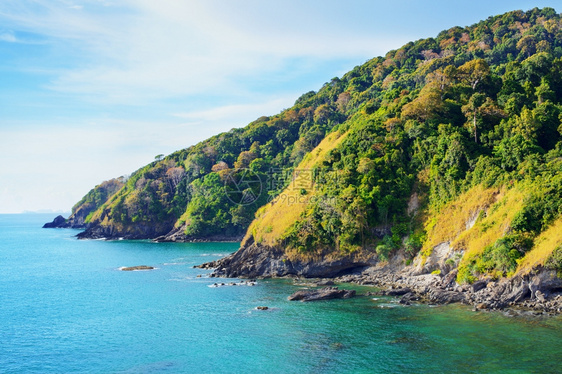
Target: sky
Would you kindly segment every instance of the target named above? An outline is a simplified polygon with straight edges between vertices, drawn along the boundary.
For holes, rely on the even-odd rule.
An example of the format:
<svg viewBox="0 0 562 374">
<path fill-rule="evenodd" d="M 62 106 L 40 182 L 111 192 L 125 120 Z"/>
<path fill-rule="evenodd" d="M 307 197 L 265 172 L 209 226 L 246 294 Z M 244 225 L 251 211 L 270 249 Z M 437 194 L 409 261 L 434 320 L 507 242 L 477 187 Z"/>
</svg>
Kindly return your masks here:
<svg viewBox="0 0 562 374">
<path fill-rule="evenodd" d="M 382 56 L 410 41 L 436 36 L 440 31 L 455 26 L 469 26 L 490 16 L 513 10 L 549 6 L 561 13 L 562 1 L 475 0 L 471 1 L 413 0 L 297 0 L 281 1 L 241 0 L 0 0 L 0 186 L 0 213 L 18 213 L 26 211 L 70 211 L 71 207 L 94 186 L 106 180 L 128 174 L 149 163 L 159 154 L 168 154 L 187 147 L 218 133 L 243 126 L 263 115 L 273 115 L 292 106 L 299 95 L 312 90 L 317 91 L 323 84 L 376 56 Z"/>
</svg>

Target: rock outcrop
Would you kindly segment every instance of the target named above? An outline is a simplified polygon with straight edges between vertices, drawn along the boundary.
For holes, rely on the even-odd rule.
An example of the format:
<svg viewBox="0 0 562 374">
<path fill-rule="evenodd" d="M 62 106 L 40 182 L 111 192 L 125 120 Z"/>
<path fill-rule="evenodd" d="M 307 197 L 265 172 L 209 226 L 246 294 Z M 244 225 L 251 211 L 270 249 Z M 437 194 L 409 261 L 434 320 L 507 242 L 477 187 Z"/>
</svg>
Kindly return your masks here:
<svg viewBox="0 0 562 374">
<path fill-rule="evenodd" d="M 239 242 L 243 239 L 243 235 L 232 236 L 228 235 L 215 235 L 203 237 L 196 237 L 190 236 L 185 234 L 186 229 L 186 225 L 182 225 L 182 226 L 174 228 L 164 235 L 159 236 L 153 239 L 153 241 L 158 242 L 224 242 Z"/>
<path fill-rule="evenodd" d="M 45 223 L 42 228 L 66 228 L 70 227 L 65 218 L 61 215 L 60 215 L 56 217 L 55 217 L 52 222 Z"/>
<path fill-rule="evenodd" d="M 346 299 L 354 297 L 356 294 L 356 290 L 350 290 L 338 289 L 338 287 L 325 287 L 320 289 L 314 290 L 301 290 L 297 291 L 287 298 L 291 301 L 298 300 L 305 302 L 308 301 L 314 301 L 334 299 Z"/>
<path fill-rule="evenodd" d="M 408 304 L 413 301 L 421 301 L 437 304 L 462 303 L 474 306 L 474 310 L 499 310 L 512 307 L 537 310 L 541 312 L 557 314 L 562 313 L 562 279 L 558 278 L 553 270 L 539 269 L 533 274 L 523 275 L 497 280 L 484 279 L 471 284 L 459 285 L 454 280 L 455 271 L 443 276 L 434 274 L 411 275 L 406 272 L 390 272 L 384 268 L 370 268 L 359 274 L 352 274 L 336 278 L 337 282 L 351 282 L 366 285 L 373 285 L 383 289 L 374 294 L 400 297 L 401 304 Z"/>
<path fill-rule="evenodd" d="M 101 206 L 112 196 L 123 187 L 125 178 L 121 177 L 105 181 L 91 190 L 73 207 L 71 215 L 66 219 L 59 215 L 51 222 L 44 225 L 43 228 L 63 228 L 86 229 L 91 225 L 87 221 L 88 216 Z"/>
<path fill-rule="evenodd" d="M 152 225 L 147 224 L 124 227 L 118 227 L 114 225 L 94 225 L 89 227 L 84 231 L 76 235 L 80 239 L 106 239 L 110 240 L 115 239 L 129 239 L 134 240 L 151 239 L 163 235 L 169 231 L 169 227 L 174 225 L 173 223 L 167 222 L 159 222 L 158 224 Z"/>
<path fill-rule="evenodd" d="M 335 258 L 315 258 L 294 260 L 287 257 L 282 248 L 278 247 L 266 247 L 253 243 L 249 243 L 233 254 L 210 264 L 202 266 L 215 268 L 213 276 L 234 278 L 239 277 L 248 278 L 297 276 L 309 278 L 329 278 L 366 268 L 376 263 L 376 261 L 352 255 Z"/>
</svg>

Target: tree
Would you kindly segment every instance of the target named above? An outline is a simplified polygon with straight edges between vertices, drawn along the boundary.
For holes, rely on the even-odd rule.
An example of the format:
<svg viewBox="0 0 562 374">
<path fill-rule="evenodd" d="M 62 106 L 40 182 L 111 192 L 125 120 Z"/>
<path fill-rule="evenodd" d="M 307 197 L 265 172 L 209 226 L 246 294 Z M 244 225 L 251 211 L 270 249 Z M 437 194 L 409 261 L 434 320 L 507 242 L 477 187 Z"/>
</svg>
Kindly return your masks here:
<svg viewBox="0 0 562 374">
<path fill-rule="evenodd" d="M 474 141 L 477 142 L 477 130 L 478 124 L 481 120 L 481 106 L 485 103 L 486 97 L 484 94 L 476 92 L 470 97 L 469 101 L 466 105 L 462 106 L 462 110 L 463 114 L 468 118 L 466 119 L 471 119 L 471 125 L 474 135 Z"/>
<path fill-rule="evenodd" d="M 181 181 L 184 177 L 186 173 L 183 167 L 171 167 L 173 168 L 169 168 L 166 172 L 166 178 L 171 189 L 173 191 L 175 188 Z"/>
<path fill-rule="evenodd" d="M 474 92 L 478 84 L 480 83 L 490 75 L 490 69 L 488 64 L 485 60 L 481 59 L 475 59 L 477 60 L 472 60 L 464 64 L 457 69 L 457 73 L 460 79 L 471 87 Z"/>
<path fill-rule="evenodd" d="M 521 38 L 517 44 L 517 48 L 523 53 L 527 55 L 527 57 L 529 57 L 535 53 L 536 47 L 536 41 L 534 36 L 532 35 L 526 35 Z"/>
<path fill-rule="evenodd" d="M 427 75 L 425 79 L 427 84 L 435 83 L 442 92 L 452 83 L 452 78 L 456 73 L 454 67 L 449 64 L 445 70 L 439 69 L 432 72 Z M 446 69 L 451 68 L 453 69 Z"/>
<path fill-rule="evenodd" d="M 442 113 L 445 109 L 445 105 L 443 101 L 441 91 L 433 84 L 427 84 L 422 90 L 417 98 L 413 101 L 405 105 L 402 110 L 402 116 L 406 119 L 416 119 L 423 122 L 431 119 Z"/>
<path fill-rule="evenodd" d="M 343 113 L 347 110 L 347 106 L 351 98 L 351 95 L 347 92 L 343 92 L 338 96 L 338 100 L 336 101 L 336 105 L 339 111 Z"/>
<path fill-rule="evenodd" d="M 236 169 L 244 168 L 248 168 L 250 164 L 253 160 L 257 158 L 257 156 L 254 152 L 250 151 L 245 151 L 240 153 L 238 158 L 234 165 Z"/>
<path fill-rule="evenodd" d="M 327 104 L 322 104 L 315 110 L 314 115 L 314 121 L 320 124 L 326 124 L 331 119 L 333 112 L 332 108 Z"/>
<path fill-rule="evenodd" d="M 229 167 L 227 163 L 223 161 L 218 161 L 212 168 L 212 172 L 220 172 L 218 171 L 229 169 Z"/>
</svg>

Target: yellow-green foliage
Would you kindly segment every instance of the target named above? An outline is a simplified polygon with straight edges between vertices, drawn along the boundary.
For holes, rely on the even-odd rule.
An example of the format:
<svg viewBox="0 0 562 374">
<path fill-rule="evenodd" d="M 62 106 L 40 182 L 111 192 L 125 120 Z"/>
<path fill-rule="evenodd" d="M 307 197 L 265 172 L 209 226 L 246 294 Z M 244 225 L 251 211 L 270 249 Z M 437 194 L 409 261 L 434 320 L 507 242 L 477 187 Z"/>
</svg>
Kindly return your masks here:
<svg viewBox="0 0 562 374">
<path fill-rule="evenodd" d="M 482 254 L 487 246 L 491 245 L 508 233 L 511 223 L 513 219 L 523 206 L 523 202 L 525 195 L 523 188 L 519 187 L 515 187 L 505 191 L 505 188 L 496 196 L 497 202 L 493 203 L 487 211 L 486 216 L 477 221 L 471 229 L 465 231 L 454 240 L 451 245 L 457 250 L 464 250 L 465 253 L 461 262 L 461 266 L 477 256 Z"/>
<path fill-rule="evenodd" d="M 527 274 L 536 267 L 544 265 L 547 260 L 556 248 L 562 245 L 562 218 L 558 218 L 548 229 L 543 232 L 535 239 L 533 248 L 525 255 L 519 263 L 517 271 L 518 274 Z"/>
<path fill-rule="evenodd" d="M 486 189 L 481 186 L 476 186 L 460 196 L 452 202 L 446 205 L 438 212 L 430 212 L 426 225 L 427 239 L 422 249 L 422 255 L 429 256 L 436 245 L 445 242 L 452 242 L 467 230 L 467 224 L 476 218 L 492 205 L 500 193 L 499 189 L 493 188 Z"/>
<path fill-rule="evenodd" d="M 519 183 L 509 189 L 505 186 L 498 188 L 485 188 L 481 186 L 474 187 L 446 205 L 437 213 L 430 214 L 426 226 L 428 237 L 424 245 L 422 255 L 429 256 L 436 245 L 443 242 L 450 242 L 451 247 L 456 251 L 463 251 L 464 255 L 459 265 L 458 281 L 463 282 L 470 282 L 476 279 L 477 271 L 491 271 L 490 275 L 496 277 L 503 276 L 505 272 L 509 275 L 511 270 L 494 269 L 493 262 L 489 270 L 483 265 L 488 265 L 486 251 L 490 251 L 510 234 L 512 221 L 523 208 L 526 197 L 531 193 L 532 189 L 530 183 Z M 538 262 L 544 262 L 548 256 L 548 253 L 544 253 Z"/>
<path fill-rule="evenodd" d="M 514 229 L 515 221 L 536 192 L 537 186 L 533 181 L 526 181 L 517 184 L 508 191 L 504 186 L 497 195 L 496 200 L 487 210 L 486 215 L 481 217 L 472 228 L 463 232 L 450 243 L 455 250 L 461 250 L 465 252 L 459 266 L 458 281 L 462 282 L 475 280 L 479 274 L 486 274 L 495 278 L 517 274 L 526 274 L 538 267 L 543 266 L 552 255 L 554 250 L 562 245 L 562 218 L 558 218 L 545 230 L 532 240 L 534 235 L 530 232 L 520 232 Z M 498 252 L 503 249 L 503 254 Z"/>
<path fill-rule="evenodd" d="M 324 160 L 329 151 L 335 148 L 347 136 L 337 131 L 330 134 L 312 151 L 301 161 L 295 172 L 295 178 L 289 185 L 274 201 L 259 209 L 256 213 L 256 217 L 250 226 L 242 244 L 246 242 L 251 234 L 258 243 L 272 246 L 278 243 L 285 233 L 301 216 L 305 211 L 309 200 L 314 198 L 314 190 L 306 187 L 311 182 L 307 179 L 311 176 L 306 171 L 311 169 Z M 303 193 L 303 189 L 307 192 Z"/>
</svg>

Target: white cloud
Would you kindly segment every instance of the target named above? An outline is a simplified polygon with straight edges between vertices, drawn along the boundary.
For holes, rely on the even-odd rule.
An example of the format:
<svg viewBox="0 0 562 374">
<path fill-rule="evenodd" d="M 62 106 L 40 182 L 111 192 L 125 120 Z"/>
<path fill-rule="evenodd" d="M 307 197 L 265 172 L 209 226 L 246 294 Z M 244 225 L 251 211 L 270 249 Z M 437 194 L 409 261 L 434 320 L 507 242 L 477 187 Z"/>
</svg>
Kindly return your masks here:
<svg viewBox="0 0 562 374">
<path fill-rule="evenodd" d="M 293 96 L 288 96 L 267 101 L 262 103 L 252 104 L 229 105 L 217 107 L 209 109 L 182 113 L 175 113 L 174 115 L 181 118 L 197 121 L 206 121 L 237 120 L 242 121 L 240 127 L 255 119 L 260 115 L 272 115 L 277 113 L 284 108 L 290 107 L 293 103 L 295 99 Z"/>
<path fill-rule="evenodd" d="M 4 32 L 0 34 L 0 41 L 8 42 L 13 43 L 17 42 L 17 40 L 13 32 Z"/>
<path fill-rule="evenodd" d="M 135 104 L 184 95 L 207 93 L 232 94 L 245 88 L 240 79 L 251 80 L 278 73 L 287 59 L 295 58 L 318 59 L 337 59 L 356 57 L 360 60 L 397 45 L 397 41 L 384 36 L 359 36 L 352 31 L 324 24 L 322 20 L 331 14 L 320 8 L 312 18 L 306 12 L 300 13 L 300 2 L 274 7 L 255 2 L 241 2 L 229 3 L 209 1 L 143 0 L 131 0 L 115 3 L 92 1 L 73 2 L 69 1 L 58 2 L 39 0 L 33 2 L 8 0 L 0 6 L 0 13 L 18 27 L 49 37 L 83 57 L 84 63 L 62 71 L 53 81 L 49 88 L 65 93 L 80 94 L 99 102 Z M 280 17 L 269 12 L 283 12 Z"/>
<path fill-rule="evenodd" d="M 189 140 L 180 133 L 177 137 L 172 135 L 179 132 L 176 123 L 167 123 L 156 129 L 152 123 L 118 121 L 105 119 L 102 123 L 95 119 L 75 128 L 63 125 L 51 124 L 39 127 L 28 124 L 20 124 L 15 128 L 2 130 L 2 136 L 0 140 L 0 167 L 0 212 L 17 212 L 25 210 L 52 209 L 63 209 L 67 210 L 92 188 L 104 180 L 130 173 L 152 161 L 155 155 L 161 153 L 170 153 L 185 146 Z M 169 134 L 162 138 L 161 133 Z"/>
<path fill-rule="evenodd" d="M 275 4 L 253 1 L 220 2 L 216 1 L 138 0 L 1 0 L 0 5 L 0 20 L 3 26 L 0 41 L 27 43 L 14 68 L 21 73 L 51 78 L 46 88 L 57 93 L 35 91 L 19 104 L 38 118 L 39 111 L 47 113 L 40 121 L 26 121 L 22 111 L 22 123 L 11 123 L 6 117 L 1 121 L 0 158 L 9 161 L 0 164 L 0 208 L 1 212 L 46 209 L 68 209 L 91 188 L 104 180 L 131 172 L 153 160 L 154 155 L 182 149 L 219 132 L 243 126 L 262 115 L 272 115 L 291 105 L 301 93 L 299 83 L 317 72 L 319 63 L 357 59 L 357 63 L 402 42 L 382 35 L 369 35 L 338 26 L 336 2 L 314 2 L 326 5 L 311 12 L 302 1 Z M 272 82 L 286 82 L 282 96 L 266 87 Z M 333 76 L 334 71 L 315 86 L 306 89 L 316 89 Z M 287 69 L 297 59 L 299 68 Z M 209 103 L 203 103 L 202 97 L 210 97 Z M 99 109 L 100 114 L 95 119 L 92 113 Z M 144 113 L 150 118 L 141 120 Z"/>
</svg>

